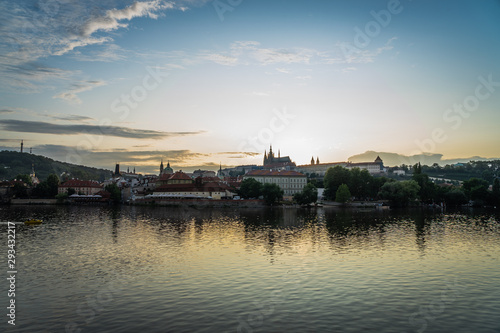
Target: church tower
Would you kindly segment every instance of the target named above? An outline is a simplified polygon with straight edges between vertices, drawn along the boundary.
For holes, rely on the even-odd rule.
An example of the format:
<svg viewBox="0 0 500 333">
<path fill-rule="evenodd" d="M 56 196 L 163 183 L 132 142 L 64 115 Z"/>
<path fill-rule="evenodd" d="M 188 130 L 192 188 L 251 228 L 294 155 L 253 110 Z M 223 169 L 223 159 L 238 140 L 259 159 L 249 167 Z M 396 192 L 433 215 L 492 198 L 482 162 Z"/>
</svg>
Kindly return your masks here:
<svg viewBox="0 0 500 333">
<path fill-rule="evenodd" d="M 20 152 L 23 153 L 23 139 L 21 142 Z"/>
<path fill-rule="evenodd" d="M 311 160 L 311 165 L 314 165 L 315 163 L 314 157 L 312 157 Z"/>
<path fill-rule="evenodd" d="M 160 176 L 162 173 L 164 168 L 163 163 L 163 159 L 161 159 L 160 170 Z"/>
</svg>

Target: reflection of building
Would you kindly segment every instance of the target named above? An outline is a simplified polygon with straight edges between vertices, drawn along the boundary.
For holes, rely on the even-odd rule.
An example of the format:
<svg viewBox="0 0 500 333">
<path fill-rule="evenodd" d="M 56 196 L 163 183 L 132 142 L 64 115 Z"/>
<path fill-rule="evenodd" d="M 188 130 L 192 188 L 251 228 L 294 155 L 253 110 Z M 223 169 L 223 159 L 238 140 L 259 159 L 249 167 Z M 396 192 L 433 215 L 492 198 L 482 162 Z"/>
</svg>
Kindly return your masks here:
<svg viewBox="0 0 500 333">
<path fill-rule="evenodd" d="M 245 179 L 252 178 L 264 184 L 269 183 L 277 184 L 284 192 L 284 197 L 290 198 L 294 194 L 302 191 L 304 187 L 307 183 L 307 178 L 304 174 L 294 171 L 287 171 L 283 170 L 281 171 L 259 170 L 255 170 L 249 172 L 242 177 Z"/>
<path fill-rule="evenodd" d="M 265 152 L 264 154 L 263 165 L 265 169 L 290 169 L 295 167 L 296 165 L 295 163 L 291 161 L 290 157 L 288 156 L 281 157 L 280 155 L 280 151 L 278 151 L 278 157 L 275 157 L 275 156 L 272 150 L 272 146 L 270 146 L 270 148 L 269 153 Z"/>
<path fill-rule="evenodd" d="M 58 189 L 58 193 L 67 193 L 70 188 L 74 189 L 76 194 L 92 195 L 102 190 L 101 186 L 98 182 L 92 181 L 87 181 L 75 179 L 71 179 L 59 185 Z"/>
</svg>

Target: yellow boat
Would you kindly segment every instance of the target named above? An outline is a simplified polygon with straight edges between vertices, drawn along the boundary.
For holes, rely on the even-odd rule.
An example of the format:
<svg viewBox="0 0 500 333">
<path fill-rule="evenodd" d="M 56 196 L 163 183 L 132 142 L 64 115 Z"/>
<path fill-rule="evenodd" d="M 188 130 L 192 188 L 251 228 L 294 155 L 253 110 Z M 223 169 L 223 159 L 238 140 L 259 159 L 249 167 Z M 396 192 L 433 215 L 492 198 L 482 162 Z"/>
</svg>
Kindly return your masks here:
<svg viewBox="0 0 500 333">
<path fill-rule="evenodd" d="M 42 220 L 38 219 L 31 219 L 24 222 L 26 224 L 41 224 L 42 222 Z"/>
</svg>

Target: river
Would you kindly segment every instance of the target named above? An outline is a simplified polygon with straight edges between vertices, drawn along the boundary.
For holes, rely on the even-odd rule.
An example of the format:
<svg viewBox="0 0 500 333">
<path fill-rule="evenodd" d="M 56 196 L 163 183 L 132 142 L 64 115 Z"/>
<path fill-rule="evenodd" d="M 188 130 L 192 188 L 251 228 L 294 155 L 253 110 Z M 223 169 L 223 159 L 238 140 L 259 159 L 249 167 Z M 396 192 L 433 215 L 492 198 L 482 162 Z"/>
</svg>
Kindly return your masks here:
<svg viewBox="0 0 500 333">
<path fill-rule="evenodd" d="M 23 221 L 30 218 L 41 218 L 45 223 L 38 225 L 16 224 L 16 266 L 15 297 L 8 297 L 7 225 L 1 224 L 2 271 L 0 289 L 3 312 L 0 331 L 13 332 L 356 332 L 500 332 L 500 217 L 498 213 L 482 211 L 433 211 L 411 210 L 398 211 L 346 210 L 331 208 L 301 209 L 229 209 L 154 207 L 29 206 L 1 206 L 0 221 Z M 15 298 L 15 326 L 7 323 L 9 300 Z"/>
</svg>

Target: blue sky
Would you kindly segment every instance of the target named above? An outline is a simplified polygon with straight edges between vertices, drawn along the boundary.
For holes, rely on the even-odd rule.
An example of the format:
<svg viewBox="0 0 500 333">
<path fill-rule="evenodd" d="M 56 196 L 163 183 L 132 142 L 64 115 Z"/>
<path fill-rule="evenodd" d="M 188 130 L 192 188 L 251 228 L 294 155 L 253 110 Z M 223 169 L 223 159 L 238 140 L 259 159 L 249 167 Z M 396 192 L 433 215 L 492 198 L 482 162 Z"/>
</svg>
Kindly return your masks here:
<svg viewBox="0 0 500 333">
<path fill-rule="evenodd" d="M 500 1 L 261 1 L 257 0 L 173 1 L 96 1 L 42 0 L 36 1 L 5 1 L 0 4 L 0 146 L 4 149 L 17 149 L 20 139 L 35 153 L 74 163 L 110 168 L 117 162 L 144 172 L 153 172 L 161 159 L 170 160 L 175 169 L 213 168 L 221 163 L 225 166 L 261 163 L 263 151 L 271 145 L 300 164 L 308 163 L 313 155 L 323 161 L 346 161 L 348 157 L 368 150 L 392 152 L 407 155 L 425 153 L 442 154 L 444 159 L 476 156 L 499 157 L 500 53 Z"/>
</svg>

